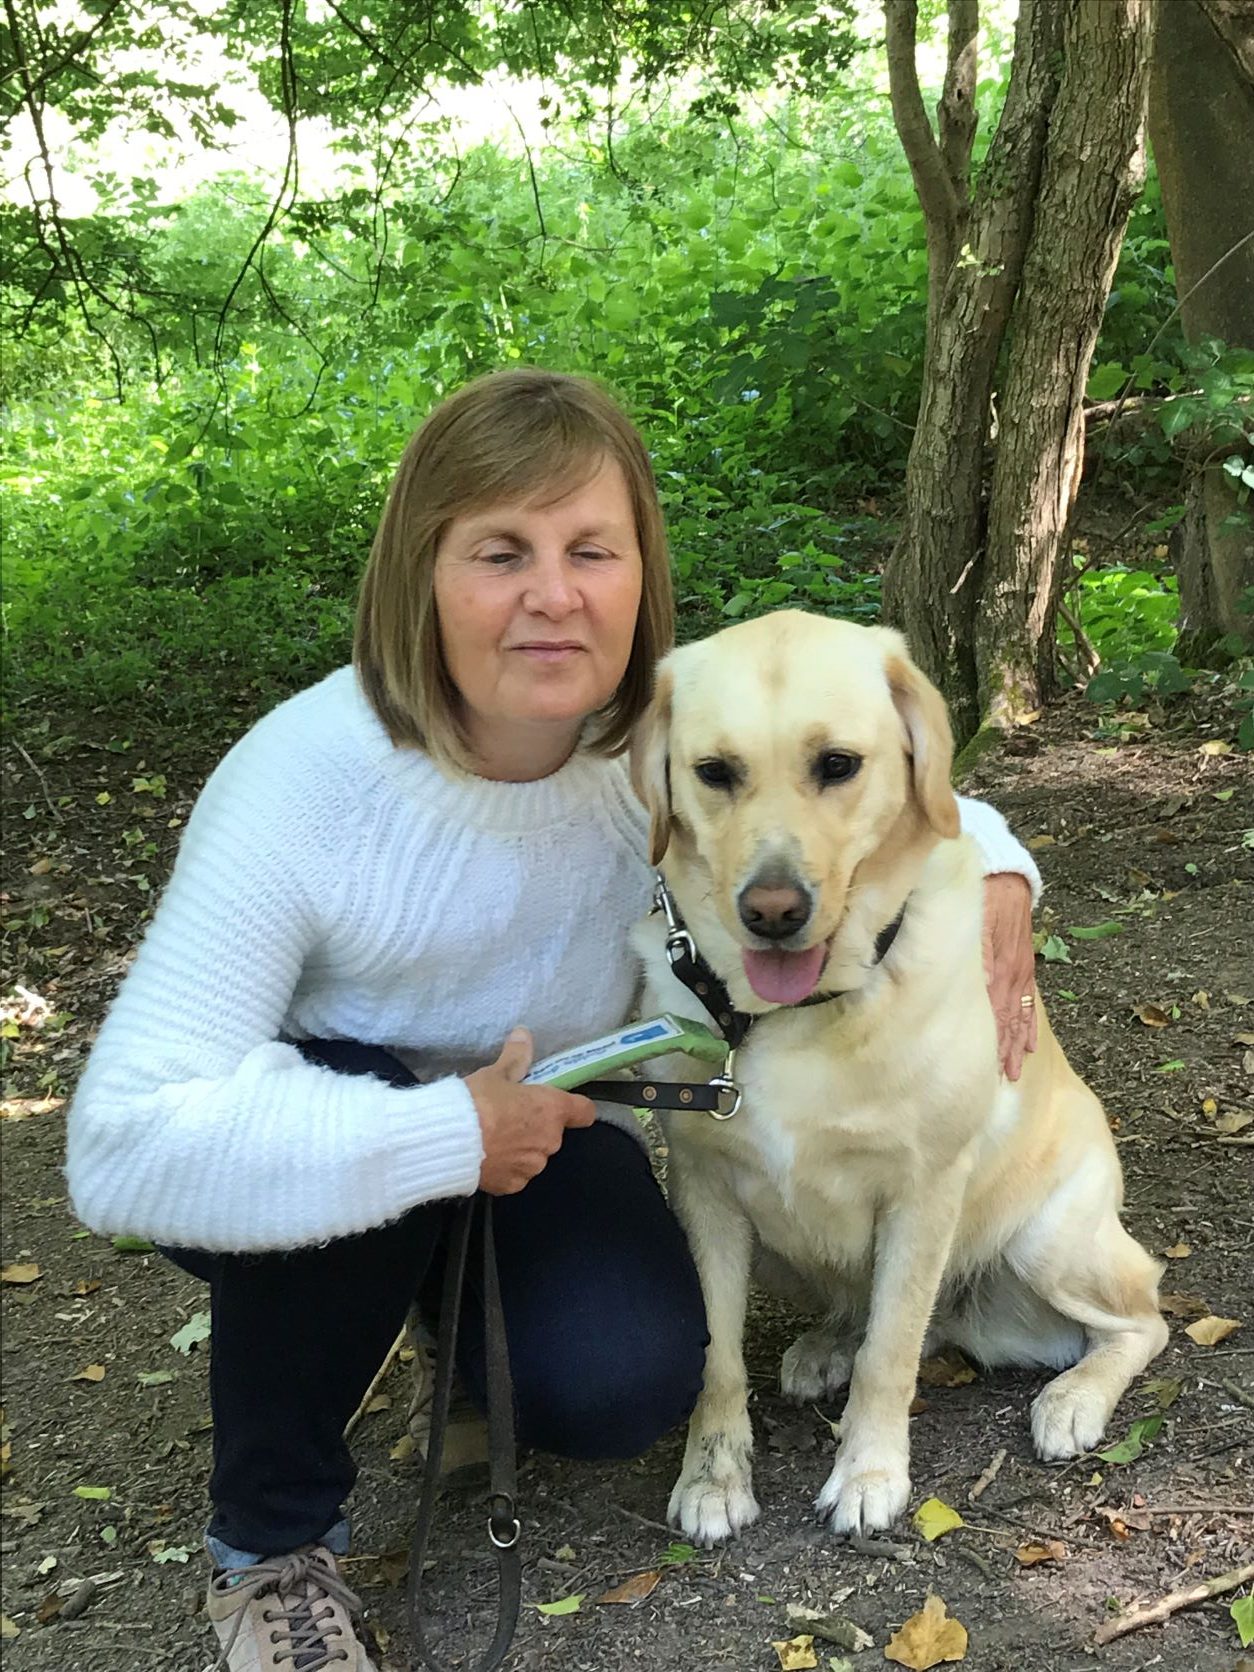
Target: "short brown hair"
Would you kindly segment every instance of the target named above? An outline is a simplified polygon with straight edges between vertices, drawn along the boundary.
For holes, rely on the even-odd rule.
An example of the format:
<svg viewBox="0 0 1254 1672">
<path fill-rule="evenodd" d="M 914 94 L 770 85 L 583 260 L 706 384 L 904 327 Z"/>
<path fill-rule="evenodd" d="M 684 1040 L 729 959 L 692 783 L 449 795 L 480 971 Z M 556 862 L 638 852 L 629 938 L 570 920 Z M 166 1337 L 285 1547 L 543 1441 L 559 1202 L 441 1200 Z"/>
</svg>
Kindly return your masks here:
<svg viewBox="0 0 1254 1672">
<path fill-rule="evenodd" d="M 401 460 L 363 577 L 356 620 L 354 660 L 364 691 L 395 744 L 419 745 L 443 766 L 473 770 L 460 699 L 444 660 L 434 593 L 434 566 L 439 539 L 451 520 L 495 503 L 523 501 L 551 488 L 557 498 L 589 479 L 607 457 L 619 463 L 627 482 L 642 559 L 642 592 L 632 649 L 623 679 L 586 740 L 592 752 L 620 754 L 649 699 L 654 667 L 673 640 L 673 599 L 664 525 L 649 457 L 637 430 L 610 395 L 586 378 L 532 369 L 509 369 L 478 378 L 438 404 L 412 438 Z"/>
</svg>

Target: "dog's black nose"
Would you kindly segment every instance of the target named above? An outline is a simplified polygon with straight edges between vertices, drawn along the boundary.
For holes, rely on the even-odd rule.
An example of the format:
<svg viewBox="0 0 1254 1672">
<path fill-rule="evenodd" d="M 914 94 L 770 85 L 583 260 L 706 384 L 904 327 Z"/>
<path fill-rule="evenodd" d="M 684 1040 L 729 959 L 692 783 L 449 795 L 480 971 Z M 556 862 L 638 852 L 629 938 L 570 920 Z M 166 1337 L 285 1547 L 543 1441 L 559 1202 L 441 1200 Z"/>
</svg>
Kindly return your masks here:
<svg viewBox="0 0 1254 1672">
<path fill-rule="evenodd" d="M 785 940 L 806 926 L 811 914 L 811 903 L 806 893 L 799 886 L 751 884 L 741 892 L 738 904 L 739 917 L 747 930 L 767 940 Z"/>
</svg>

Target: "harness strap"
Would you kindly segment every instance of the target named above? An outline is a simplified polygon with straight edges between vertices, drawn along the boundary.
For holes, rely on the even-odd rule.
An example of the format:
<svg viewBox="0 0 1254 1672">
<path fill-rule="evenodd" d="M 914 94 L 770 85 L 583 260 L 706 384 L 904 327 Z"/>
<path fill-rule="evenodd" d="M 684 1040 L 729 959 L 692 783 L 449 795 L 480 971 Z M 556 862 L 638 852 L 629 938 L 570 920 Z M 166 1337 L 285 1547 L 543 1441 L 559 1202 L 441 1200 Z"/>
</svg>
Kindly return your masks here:
<svg viewBox="0 0 1254 1672">
<path fill-rule="evenodd" d="M 481 1209 L 483 1230 L 483 1293 L 490 1486 L 487 1532 L 498 1564 L 498 1612 L 494 1638 L 472 1672 L 494 1672 L 506 1658 L 517 1626 L 521 1599 L 520 1524 L 516 1514 L 516 1460 L 512 1385 L 493 1234 L 491 1198 L 480 1191 L 458 1206 L 452 1225 L 444 1279 L 429 1438 L 423 1482 L 410 1554 L 408 1609 L 412 1644 L 422 1664 L 433 1672 L 441 1672 L 423 1639 L 421 1599 L 424 1560 L 440 1483 L 440 1472 L 452 1385 L 457 1334 L 472 1224 L 477 1207 Z"/>
</svg>

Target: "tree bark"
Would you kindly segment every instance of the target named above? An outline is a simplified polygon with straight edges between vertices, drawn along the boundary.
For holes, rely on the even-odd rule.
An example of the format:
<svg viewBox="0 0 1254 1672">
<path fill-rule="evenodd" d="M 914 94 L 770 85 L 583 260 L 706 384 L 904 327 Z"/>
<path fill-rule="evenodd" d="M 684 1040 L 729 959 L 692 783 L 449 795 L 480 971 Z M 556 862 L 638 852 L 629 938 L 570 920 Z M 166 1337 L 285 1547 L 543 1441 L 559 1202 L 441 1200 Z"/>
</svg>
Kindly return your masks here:
<svg viewBox="0 0 1254 1672">
<path fill-rule="evenodd" d="M 1254 216 L 1249 160 L 1254 151 L 1254 3 L 1250 0 L 1176 0 L 1164 8 L 1154 60 L 1150 104 L 1150 134 L 1161 187 L 1186 338 L 1216 337 L 1231 347 L 1254 348 Z M 1240 608 L 1247 589 L 1254 586 L 1254 525 L 1247 514 L 1242 525 L 1233 482 L 1214 462 L 1190 491 L 1189 510 L 1175 537 L 1181 597 L 1180 654 L 1187 660 L 1205 660 L 1225 635 L 1252 636 L 1254 621 Z"/>
<path fill-rule="evenodd" d="M 968 215 L 965 242 L 950 255 L 927 348 L 919 414 L 907 469 L 904 526 L 884 575 L 885 617 L 906 631 L 916 659 L 947 697 L 957 737 L 971 736 L 979 719 L 973 628 L 984 527 L 985 454 L 994 374 L 1029 240 L 1050 112 L 1056 92 L 1061 19 L 1058 0 L 1022 0 L 1016 27 L 1012 72 L 999 123 L 985 158 Z M 922 133 L 914 129 L 912 169 L 927 180 L 930 199 L 923 197 L 931 257 L 935 225 L 944 235 L 944 205 L 953 188 L 939 149 L 926 127 L 936 164 L 929 163 Z M 895 12 L 911 12 L 908 36 L 912 54 L 914 0 L 886 0 L 891 37 Z M 916 73 L 899 40 L 895 72 L 900 81 Z M 903 90 L 902 109 L 916 108 Z"/>
<path fill-rule="evenodd" d="M 1064 16 L 1062 46 L 1064 68 L 1051 118 L 1033 230 L 1008 333 L 1009 353 L 990 503 L 975 645 L 981 713 L 994 725 L 1009 726 L 1017 714 L 1037 708 L 1052 690 L 1054 629 L 1069 518 L 1083 463 L 1084 429 L 1083 400 L 1089 367 L 1131 209 L 1143 185 L 1145 116 L 1156 5 L 1153 0 L 1073 0 Z"/>
</svg>

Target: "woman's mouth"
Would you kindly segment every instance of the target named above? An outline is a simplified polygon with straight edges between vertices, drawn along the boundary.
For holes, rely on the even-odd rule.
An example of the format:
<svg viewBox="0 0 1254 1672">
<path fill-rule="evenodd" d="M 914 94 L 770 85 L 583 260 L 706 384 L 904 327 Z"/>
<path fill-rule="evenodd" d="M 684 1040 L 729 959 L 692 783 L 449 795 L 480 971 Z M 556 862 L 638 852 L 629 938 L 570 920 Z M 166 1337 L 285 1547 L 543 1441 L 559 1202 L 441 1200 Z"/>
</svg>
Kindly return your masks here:
<svg viewBox="0 0 1254 1672">
<path fill-rule="evenodd" d="M 511 646 L 510 648 L 532 659 L 542 662 L 560 662 L 583 652 L 584 646 L 574 641 L 530 641 Z"/>
</svg>

